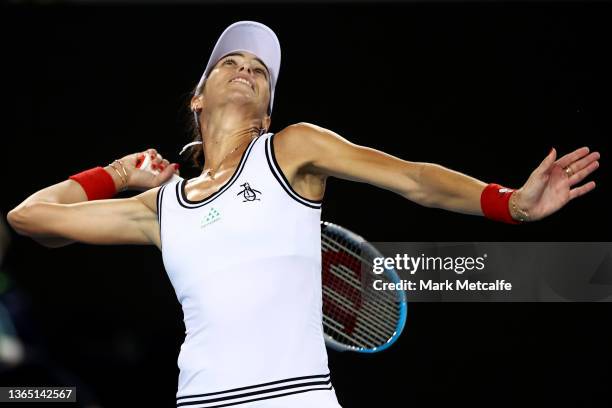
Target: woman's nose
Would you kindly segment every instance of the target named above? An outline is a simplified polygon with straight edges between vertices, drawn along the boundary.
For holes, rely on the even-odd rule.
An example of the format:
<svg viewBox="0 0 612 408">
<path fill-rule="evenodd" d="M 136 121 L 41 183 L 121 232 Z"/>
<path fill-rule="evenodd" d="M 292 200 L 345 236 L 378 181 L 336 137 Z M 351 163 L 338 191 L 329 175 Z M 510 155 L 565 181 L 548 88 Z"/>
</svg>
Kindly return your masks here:
<svg viewBox="0 0 612 408">
<path fill-rule="evenodd" d="M 250 65 L 246 64 L 248 63 L 244 63 L 240 66 L 239 71 L 242 71 L 246 69 L 249 73 L 251 73 L 251 69 Z"/>
</svg>

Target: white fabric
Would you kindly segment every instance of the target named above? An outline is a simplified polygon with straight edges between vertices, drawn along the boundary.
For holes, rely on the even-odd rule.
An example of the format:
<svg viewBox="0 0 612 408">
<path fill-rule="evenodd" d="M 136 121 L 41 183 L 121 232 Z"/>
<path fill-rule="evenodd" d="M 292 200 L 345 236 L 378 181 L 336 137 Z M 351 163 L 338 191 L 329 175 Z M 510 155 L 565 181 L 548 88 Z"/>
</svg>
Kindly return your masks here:
<svg viewBox="0 0 612 408">
<path fill-rule="evenodd" d="M 307 200 L 300 201 L 286 190 L 272 161 L 269 141 L 273 134 L 265 134 L 250 143 L 233 177 L 210 197 L 200 202 L 189 201 L 181 194 L 185 180 L 171 182 L 161 188 L 158 198 L 163 261 L 167 272 L 183 310 L 186 335 L 178 360 L 180 371 L 176 403 L 200 401 L 186 407 L 212 407 L 230 403 L 242 407 L 302 407 L 339 408 L 330 380 L 322 326 L 320 203 Z"/>
<path fill-rule="evenodd" d="M 280 69 L 281 57 L 280 43 L 275 33 L 267 26 L 258 22 L 252 21 L 239 21 L 227 27 L 218 39 L 212 52 L 205 70 L 195 90 L 200 89 L 208 75 L 216 63 L 224 56 L 232 52 L 246 51 L 254 54 L 264 62 L 270 73 L 270 112 L 272 111 L 275 87 L 277 82 Z"/>
</svg>

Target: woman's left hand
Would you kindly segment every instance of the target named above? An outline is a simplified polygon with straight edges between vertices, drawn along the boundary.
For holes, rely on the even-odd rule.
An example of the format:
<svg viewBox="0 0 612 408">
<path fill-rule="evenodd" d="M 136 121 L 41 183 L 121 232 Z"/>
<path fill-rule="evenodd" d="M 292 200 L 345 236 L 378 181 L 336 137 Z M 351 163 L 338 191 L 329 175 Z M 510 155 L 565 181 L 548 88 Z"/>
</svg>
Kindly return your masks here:
<svg viewBox="0 0 612 408">
<path fill-rule="evenodd" d="M 580 182 L 599 167 L 600 154 L 596 152 L 589 153 L 589 147 L 582 147 L 556 160 L 556 151 L 554 147 L 542 162 L 532 173 L 527 181 L 520 189 L 515 192 L 516 196 L 515 202 L 518 207 L 528 213 L 530 221 L 539 220 L 557 211 L 574 198 L 584 195 L 595 188 L 595 182 L 591 181 L 585 184 L 575 187 Z"/>
</svg>

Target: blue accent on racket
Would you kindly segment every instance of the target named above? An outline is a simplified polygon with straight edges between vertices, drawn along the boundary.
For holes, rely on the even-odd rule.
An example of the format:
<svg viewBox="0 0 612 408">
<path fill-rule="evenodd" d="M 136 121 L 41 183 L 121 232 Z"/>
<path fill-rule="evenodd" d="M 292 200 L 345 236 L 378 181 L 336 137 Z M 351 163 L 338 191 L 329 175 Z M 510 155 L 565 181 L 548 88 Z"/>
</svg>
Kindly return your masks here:
<svg viewBox="0 0 612 408">
<path fill-rule="evenodd" d="M 386 282 L 400 283 L 400 278 L 394 268 L 385 268 L 381 275 L 373 273 L 373 258 L 384 257 L 376 248 L 360 236 L 340 226 L 327 222 L 321 222 L 323 305 L 323 326 L 326 345 L 330 348 L 339 351 L 349 351 L 363 353 L 376 353 L 389 348 L 400 336 L 405 326 L 407 314 L 407 300 L 404 290 L 375 290 L 373 286 L 374 281 L 379 280 Z"/>
</svg>

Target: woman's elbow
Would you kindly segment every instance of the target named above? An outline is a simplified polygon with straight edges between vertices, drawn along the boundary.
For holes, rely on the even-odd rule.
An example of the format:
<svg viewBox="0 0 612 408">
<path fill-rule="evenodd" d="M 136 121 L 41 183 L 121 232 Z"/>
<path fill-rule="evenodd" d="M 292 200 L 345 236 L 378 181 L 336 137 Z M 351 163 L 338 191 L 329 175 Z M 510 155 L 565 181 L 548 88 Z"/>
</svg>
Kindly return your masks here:
<svg viewBox="0 0 612 408">
<path fill-rule="evenodd" d="M 21 205 L 11 210 L 7 215 L 7 220 L 12 229 L 20 235 L 30 236 L 35 233 L 36 219 L 35 221 L 36 209 L 36 203 L 32 203 L 30 204 Z"/>
<path fill-rule="evenodd" d="M 413 191 L 402 194 L 405 198 L 421 206 L 429 208 L 438 208 L 440 203 L 436 200 L 435 196 L 424 191 Z"/>
</svg>

